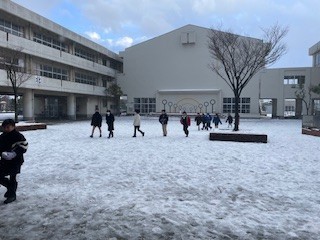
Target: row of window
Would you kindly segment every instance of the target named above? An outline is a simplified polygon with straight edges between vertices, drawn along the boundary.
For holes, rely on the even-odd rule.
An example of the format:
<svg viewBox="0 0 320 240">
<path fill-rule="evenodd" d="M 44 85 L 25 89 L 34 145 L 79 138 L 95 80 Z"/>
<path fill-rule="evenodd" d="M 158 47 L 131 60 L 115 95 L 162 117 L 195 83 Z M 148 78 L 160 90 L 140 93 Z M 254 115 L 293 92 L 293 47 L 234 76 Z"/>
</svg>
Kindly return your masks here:
<svg viewBox="0 0 320 240">
<path fill-rule="evenodd" d="M 21 37 L 23 36 L 23 27 L 21 27 L 15 24 L 10 21 L 5 20 L 0 18 L 0 30 L 3 31 L 7 32 L 14 35 Z"/>
<path fill-rule="evenodd" d="M 290 76 L 284 76 L 284 85 L 300 85 L 305 84 L 305 76 L 301 75 L 297 75 L 297 76 L 292 75 Z"/>
<path fill-rule="evenodd" d="M 75 55 L 90 61 L 94 61 L 94 57 L 93 54 L 90 53 L 80 48 L 75 48 Z"/>
<path fill-rule="evenodd" d="M 235 113 L 235 98 L 223 98 L 223 113 Z M 239 113 L 250 113 L 250 98 L 240 98 L 239 101 Z"/>
<path fill-rule="evenodd" d="M 63 43 L 57 40 L 50 37 L 46 36 L 45 35 L 34 32 L 33 39 L 33 41 L 59 50 L 66 52 L 66 45 Z"/>
<path fill-rule="evenodd" d="M 38 74 L 45 77 L 62 80 L 67 80 L 69 79 L 68 74 L 68 70 L 61 68 L 51 66 L 42 64 L 40 64 L 40 69 L 37 70 Z M 76 72 L 75 75 L 75 82 L 92 85 L 96 85 L 97 81 L 97 78 L 93 76 L 81 73 Z"/>
<path fill-rule="evenodd" d="M 36 72 L 39 72 L 39 75 L 42 76 L 50 78 L 64 80 L 68 80 L 68 70 L 62 68 L 54 67 L 48 65 L 40 64 L 40 69 Z"/>
<path fill-rule="evenodd" d="M 68 46 L 62 42 L 56 39 L 43 34 L 37 33 L 39 32 L 34 32 L 33 35 L 33 41 L 65 52 L 68 52 Z M 21 37 L 23 37 L 24 33 L 24 28 L 9 21 L 0 18 L 0 31 L 8 32 L 8 33 Z M 75 50 L 75 56 L 77 56 L 85 59 L 91 61 L 95 62 L 95 55 L 86 50 L 82 48 L 76 47 Z M 102 64 L 111 68 L 119 71 L 122 72 L 122 63 L 117 61 L 113 59 L 102 59 Z"/>
<path fill-rule="evenodd" d="M 154 98 L 134 98 L 134 109 L 140 110 L 141 113 L 144 114 L 152 112 L 156 112 L 156 99 Z"/>
<path fill-rule="evenodd" d="M 75 82 L 86 84 L 92 85 L 96 85 L 97 80 L 94 76 L 81 73 L 76 72 L 75 75 Z"/>
</svg>

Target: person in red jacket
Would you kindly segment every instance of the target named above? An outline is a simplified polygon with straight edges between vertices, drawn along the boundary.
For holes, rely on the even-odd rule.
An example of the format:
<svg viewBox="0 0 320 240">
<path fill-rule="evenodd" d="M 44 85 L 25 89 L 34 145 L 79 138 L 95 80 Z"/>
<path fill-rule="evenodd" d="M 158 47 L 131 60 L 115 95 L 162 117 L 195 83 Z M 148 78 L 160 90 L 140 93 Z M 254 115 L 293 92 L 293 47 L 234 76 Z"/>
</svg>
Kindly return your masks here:
<svg viewBox="0 0 320 240">
<path fill-rule="evenodd" d="M 188 127 L 189 127 L 191 123 L 190 118 L 185 111 L 184 111 L 181 117 L 180 122 L 183 126 L 183 130 L 186 135 L 187 138 L 189 134 Z"/>
</svg>

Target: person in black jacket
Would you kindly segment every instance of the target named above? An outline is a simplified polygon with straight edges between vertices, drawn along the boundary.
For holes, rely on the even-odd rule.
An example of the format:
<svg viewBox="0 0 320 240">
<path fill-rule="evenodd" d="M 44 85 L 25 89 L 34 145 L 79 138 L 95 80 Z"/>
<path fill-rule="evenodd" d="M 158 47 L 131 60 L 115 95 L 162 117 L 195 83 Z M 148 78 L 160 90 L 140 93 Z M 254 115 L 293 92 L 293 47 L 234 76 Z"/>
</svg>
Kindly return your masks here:
<svg viewBox="0 0 320 240">
<path fill-rule="evenodd" d="M 100 109 L 96 108 L 96 112 L 93 115 L 91 121 L 91 126 L 93 126 L 92 129 L 92 134 L 90 136 L 92 139 L 94 132 L 95 128 L 97 127 L 99 128 L 100 136 L 101 138 L 102 136 L 101 126 L 102 124 L 102 117 L 100 113 L 99 114 L 99 110 Z"/>
<path fill-rule="evenodd" d="M 198 131 L 200 131 L 200 124 L 201 124 L 203 120 L 201 115 L 199 114 L 201 113 L 197 113 L 196 117 L 195 118 L 196 125 L 198 126 Z"/>
<path fill-rule="evenodd" d="M 226 118 L 226 122 L 228 122 L 228 129 L 230 125 L 231 128 L 232 127 L 233 119 L 233 118 L 229 112 L 227 119 Z"/>
<path fill-rule="evenodd" d="M 1 155 L 0 166 L 0 184 L 6 187 L 7 191 L 4 196 L 7 198 L 4 202 L 5 204 L 10 203 L 16 200 L 16 192 L 18 184 L 16 180 L 16 175 L 20 173 L 21 167 L 24 161 L 23 154 L 27 151 L 28 143 L 23 135 L 15 129 L 15 123 L 13 119 L 7 119 L 3 121 L 2 126 L 3 133 L 0 136 L 0 151 Z M 9 178 L 6 177 L 9 176 Z"/>
<path fill-rule="evenodd" d="M 106 122 L 108 126 L 109 135 L 108 138 L 112 137 L 114 136 L 113 132 L 114 128 L 114 115 L 112 114 L 110 110 L 107 110 L 106 118 Z"/>
<path fill-rule="evenodd" d="M 166 110 L 162 110 L 162 114 L 159 117 L 159 122 L 161 123 L 163 132 L 163 136 L 167 136 L 167 128 L 168 120 L 168 116 L 165 111 Z"/>
</svg>

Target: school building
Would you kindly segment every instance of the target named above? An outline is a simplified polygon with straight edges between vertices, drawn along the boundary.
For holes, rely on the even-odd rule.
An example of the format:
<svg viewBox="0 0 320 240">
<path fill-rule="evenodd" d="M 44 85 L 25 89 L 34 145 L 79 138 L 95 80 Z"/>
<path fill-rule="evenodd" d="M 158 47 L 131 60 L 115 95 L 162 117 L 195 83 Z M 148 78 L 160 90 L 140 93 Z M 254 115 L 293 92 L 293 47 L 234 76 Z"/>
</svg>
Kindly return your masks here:
<svg viewBox="0 0 320 240">
<path fill-rule="evenodd" d="M 179 114 L 182 110 L 191 113 L 201 112 L 218 113 L 234 113 L 234 95 L 228 85 L 209 68 L 212 59 L 208 50 L 208 33 L 209 29 L 193 25 L 187 25 L 126 49 L 119 54 L 123 59 L 123 74 L 119 74 L 118 81 L 127 96 L 127 111 L 131 112 L 138 108 L 142 113 L 159 112 L 163 109 L 172 114 Z M 274 117 L 300 116 L 307 113 L 303 100 L 296 97 L 297 90 L 307 89 L 312 85 L 318 85 L 320 81 L 320 70 L 319 66 L 320 58 L 319 43 L 310 48 L 309 54 L 314 58 L 313 67 L 265 69 L 259 72 L 249 83 L 241 94 L 240 105 L 240 116 L 245 117 L 255 117 L 268 113 Z M 312 107 L 315 111 L 320 111 L 320 96 L 312 93 L 306 95 L 304 100 L 311 103 Z"/>
<path fill-rule="evenodd" d="M 9 0 L 0 0 L 0 63 L 0 95 L 12 94 L 12 88 L 7 77 L 5 64 L 14 64 L 20 72 L 25 73 L 21 78 L 22 82 L 18 93 L 23 102 L 23 115 L 25 120 L 33 120 L 39 118 L 66 118 L 70 119 L 85 118 L 92 115 L 96 106 L 105 112 L 107 108 L 112 108 L 113 104 L 111 96 L 107 96 L 105 89 L 116 80 L 117 73 L 122 72 L 122 59 L 115 53 L 23 7 Z"/>
</svg>

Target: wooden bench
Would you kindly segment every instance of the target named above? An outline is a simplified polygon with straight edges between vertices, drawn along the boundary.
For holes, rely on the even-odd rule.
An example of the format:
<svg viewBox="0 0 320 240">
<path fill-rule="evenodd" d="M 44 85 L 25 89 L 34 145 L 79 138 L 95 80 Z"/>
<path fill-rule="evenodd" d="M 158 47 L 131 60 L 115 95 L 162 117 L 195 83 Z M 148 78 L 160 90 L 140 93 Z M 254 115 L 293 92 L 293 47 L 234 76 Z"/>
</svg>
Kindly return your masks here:
<svg viewBox="0 0 320 240">
<path fill-rule="evenodd" d="M 209 140 L 216 141 L 229 141 L 244 142 L 248 142 L 267 143 L 267 135 L 263 134 L 251 134 L 233 133 L 210 133 Z"/>
<path fill-rule="evenodd" d="M 22 125 L 16 124 L 16 127 L 17 131 L 25 131 L 34 130 L 43 129 L 47 129 L 47 125 L 43 123 L 32 123 L 28 124 L 20 124 Z M 0 124 L 0 130 L 2 133 L 2 128 Z"/>
</svg>

